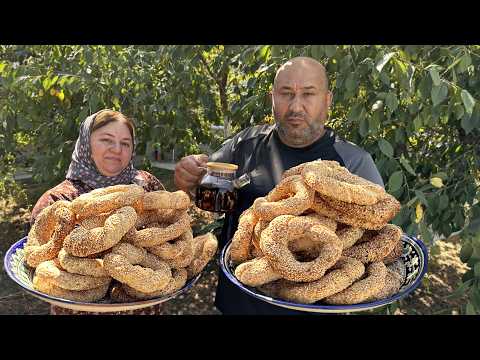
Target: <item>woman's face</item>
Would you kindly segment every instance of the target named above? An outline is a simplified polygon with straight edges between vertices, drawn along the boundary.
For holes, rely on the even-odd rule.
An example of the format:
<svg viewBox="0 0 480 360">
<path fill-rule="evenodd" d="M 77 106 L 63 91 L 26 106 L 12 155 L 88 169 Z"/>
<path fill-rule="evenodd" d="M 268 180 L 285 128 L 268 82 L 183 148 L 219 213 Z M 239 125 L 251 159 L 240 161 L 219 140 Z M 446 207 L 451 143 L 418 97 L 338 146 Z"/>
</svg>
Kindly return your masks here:
<svg viewBox="0 0 480 360">
<path fill-rule="evenodd" d="M 120 122 L 114 121 L 94 131 L 91 135 L 90 142 L 93 161 L 102 175 L 107 176 L 115 176 L 119 174 L 126 168 L 130 161 L 133 149 L 133 140 L 126 124 Z"/>
</svg>

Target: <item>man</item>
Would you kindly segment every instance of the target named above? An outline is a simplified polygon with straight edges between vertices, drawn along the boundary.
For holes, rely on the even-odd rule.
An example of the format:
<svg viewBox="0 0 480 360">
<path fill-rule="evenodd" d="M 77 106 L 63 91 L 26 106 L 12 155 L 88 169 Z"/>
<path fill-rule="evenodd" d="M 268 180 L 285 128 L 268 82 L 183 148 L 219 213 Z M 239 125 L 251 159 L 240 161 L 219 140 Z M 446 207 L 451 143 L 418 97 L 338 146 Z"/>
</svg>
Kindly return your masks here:
<svg viewBox="0 0 480 360">
<path fill-rule="evenodd" d="M 251 179 L 250 183 L 239 190 L 239 200 L 236 211 L 230 215 L 226 215 L 219 244 L 221 249 L 231 239 L 238 225 L 239 214 L 252 205 L 257 197 L 265 196 L 279 182 L 284 171 L 299 164 L 319 159 L 337 161 L 351 172 L 380 185 L 384 186 L 382 179 L 370 155 L 365 151 L 354 144 L 345 141 L 337 137 L 331 128 L 324 127 L 332 100 L 332 94 L 328 87 L 327 75 L 324 67 L 314 59 L 305 57 L 296 57 L 281 66 L 276 74 L 271 95 L 275 125 L 263 125 L 247 128 L 225 142 L 220 149 L 209 158 L 205 155 L 191 155 L 184 158 L 175 166 L 175 183 L 178 188 L 188 192 L 194 189 L 203 175 L 203 167 L 207 161 L 215 161 L 233 163 L 239 166 L 237 176 L 248 173 Z M 230 282 L 220 270 L 215 304 L 223 314 L 293 314 L 298 312 L 273 306 L 251 297 L 243 292 Z"/>
</svg>

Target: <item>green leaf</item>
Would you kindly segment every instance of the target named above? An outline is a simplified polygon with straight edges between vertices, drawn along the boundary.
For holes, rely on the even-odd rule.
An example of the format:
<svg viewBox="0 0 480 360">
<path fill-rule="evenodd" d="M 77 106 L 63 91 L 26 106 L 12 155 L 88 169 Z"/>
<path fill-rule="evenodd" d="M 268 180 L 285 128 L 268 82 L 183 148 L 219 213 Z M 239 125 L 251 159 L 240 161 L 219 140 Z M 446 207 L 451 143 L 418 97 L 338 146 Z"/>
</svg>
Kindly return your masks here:
<svg viewBox="0 0 480 360">
<path fill-rule="evenodd" d="M 400 158 L 400 162 L 402 165 L 411 175 L 416 176 L 416 174 L 412 167 L 411 166 L 406 158 L 402 154 Z"/>
<path fill-rule="evenodd" d="M 449 198 L 447 194 L 442 194 L 439 199 L 439 210 L 443 210 L 447 208 L 449 203 Z"/>
<path fill-rule="evenodd" d="M 417 132 L 422 128 L 423 124 L 422 120 L 420 116 L 417 116 L 413 121 L 414 127 Z"/>
<path fill-rule="evenodd" d="M 335 45 L 326 45 L 324 46 L 325 52 L 327 57 L 333 57 L 335 54 L 337 49 Z"/>
<path fill-rule="evenodd" d="M 466 308 L 466 315 L 476 315 L 476 312 L 474 306 L 471 302 L 468 302 Z"/>
<path fill-rule="evenodd" d="M 471 256 L 473 252 L 473 247 L 468 243 L 464 243 L 462 247 L 460 253 L 460 258 L 463 263 L 467 263 Z"/>
<path fill-rule="evenodd" d="M 480 262 L 477 262 L 474 266 L 474 273 L 475 277 L 480 278 Z"/>
<path fill-rule="evenodd" d="M 369 126 L 368 122 L 366 118 L 363 118 L 360 120 L 359 133 L 363 138 L 367 136 L 368 134 Z"/>
<path fill-rule="evenodd" d="M 347 77 L 345 84 L 346 89 L 350 92 L 354 91 L 357 87 L 358 85 L 358 81 L 354 72 L 351 72 Z"/>
<path fill-rule="evenodd" d="M 471 116 L 467 114 L 464 114 L 461 121 L 461 126 L 465 131 L 466 134 L 469 134 L 475 127 L 475 125 L 473 121 Z"/>
<path fill-rule="evenodd" d="M 403 172 L 401 170 L 394 172 L 389 178 L 388 184 L 389 188 L 389 191 L 392 192 L 396 191 L 400 189 L 403 183 Z"/>
<path fill-rule="evenodd" d="M 322 46 L 317 45 L 313 45 L 312 47 L 311 45 L 311 53 L 312 57 L 318 60 L 321 60 L 321 56 L 322 57 L 324 53 L 323 49 L 324 50 Z"/>
<path fill-rule="evenodd" d="M 433 86 L 431 92 L 431 97 L 433 102 L 433 106 L 437 106 L 438 105 L 444 101 L 448 95 L 448 88 L 446 84 L 443 83 L 439 86 Z"/>
<path fill-rule="evenodd" d="M 471 115 L 473 111 L 475 104 L 475 100 L 467 90 L 463 89 L 461 92 L 461 98 L 467 113 Z"/>
<path fill-rule="evenodd" d="M 426 200 L 425 196 L 422 191 L 418 190 L 416 190 L 414 191 L 417 198 L 426 206 L 428 206 L 429 205 L 427 199 Z"/>
<path fill-rule="evenodd" d="M 429 70 L 430 75 L 432 79 L 434 86 L 440 86 L 441 82 L 441 80 L 439 74 L 439 73 L 436 67 L 430 67 Z"/>
<path fill-rule="evenodd" d="M 391 112 L 395 111 L 398 107 L 398 101 L 397 96 L 393 93 L 388 93 L 388 94 L 385 99 L 386 105 L 391 111 Z"/>
<path fill-rule="evenodd" d="M 376 70 L 380 73 L 381 73 L 382 69 L 395 54 L 395 52 L 392 52 L 385 54 L 377 63 L 375 66 Z"/>
<path fill-rule="evenodd" d="M 461 58 L 461 60 L 458 66 L 458 69 L 459 73 L 463 73 L 463 72 L 467 71 L 467 69 L 471 64 L 472 62 L 471 57 L 469 53 L 465 53 Z"/>
<path fill-rule="evenodd" d="M 394 150 L 392 146 L 389 142 L 384 139 L 380 139 L 378 142 L 378 145 L 382 153 L 386 155 L 387 157 L 392 158 L 394 153 Z"/>
</svg>

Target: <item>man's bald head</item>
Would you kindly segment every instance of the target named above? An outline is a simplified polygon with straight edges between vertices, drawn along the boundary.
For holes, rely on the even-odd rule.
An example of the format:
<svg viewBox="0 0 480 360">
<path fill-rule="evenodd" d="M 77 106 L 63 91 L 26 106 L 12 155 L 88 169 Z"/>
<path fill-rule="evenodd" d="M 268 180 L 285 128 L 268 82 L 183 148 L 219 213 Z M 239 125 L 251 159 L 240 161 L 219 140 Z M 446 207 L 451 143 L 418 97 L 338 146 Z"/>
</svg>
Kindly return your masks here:
<svg viewBox="0 0 480 360">
<path fill-rule="evenodd" d="M 321 63 L 314 59 L 309 57 L 296 57 L 289 60 L 285 63 L 277 70 L 273 85 L 275 90 L 278 83 L 278 79 L 284 76 L 288 76 L 300 72 L 306 72 L 311 75 L 312 81 L 313 79 L 317 83 L 321 90 L 328 91 L 328 79 L 325 67 Z"/>
</svg>

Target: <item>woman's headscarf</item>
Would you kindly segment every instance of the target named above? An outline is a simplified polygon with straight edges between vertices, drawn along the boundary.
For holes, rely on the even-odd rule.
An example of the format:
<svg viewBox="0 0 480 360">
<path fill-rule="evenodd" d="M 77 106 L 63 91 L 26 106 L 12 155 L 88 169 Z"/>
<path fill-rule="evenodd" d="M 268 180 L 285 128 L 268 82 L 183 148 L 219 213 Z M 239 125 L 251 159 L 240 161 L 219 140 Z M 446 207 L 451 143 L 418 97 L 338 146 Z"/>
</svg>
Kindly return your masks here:
<svg viewBox="0 0 480 360">
<path fill-rule="evenodd" d="M 93 189 L 115 185 L 124 184 L 131 184 L 135 182 L 135 178 L 139 171 L 133 167 L 133 162 L 135 151 L 135 139 L 133 139 L 133 148 L 132 157 L 128 165 L 120 174 L 111 177 L 105 176 L 100 173 L 91 157 L 91 148 L 90 144 L 91 130 L 95 117 L 102 111 L 100 111 L 84 119 L 81 125 L 79 136 L 77 140 L 70 165 L 66 175 L 66 179 L 80 181 L 88 185 Z"/>
</svg>

